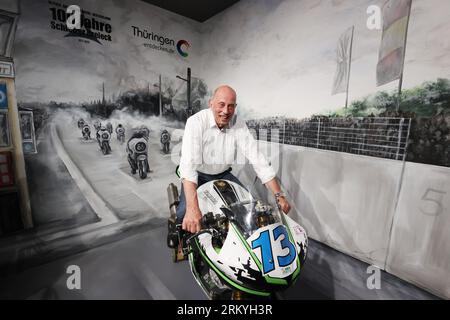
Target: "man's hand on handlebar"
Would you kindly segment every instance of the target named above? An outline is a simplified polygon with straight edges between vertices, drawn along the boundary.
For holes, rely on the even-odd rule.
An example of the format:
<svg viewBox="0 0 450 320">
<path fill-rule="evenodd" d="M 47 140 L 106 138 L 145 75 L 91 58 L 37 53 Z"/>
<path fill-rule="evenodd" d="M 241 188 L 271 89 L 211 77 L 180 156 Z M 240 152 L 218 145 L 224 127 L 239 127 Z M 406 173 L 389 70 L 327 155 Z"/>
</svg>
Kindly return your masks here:
<svg viewBox="0 0 450 320">
<path fill-rule="evenodd" d="M 182 223 L 182 229 L 187 231 L 191 233 L 196 233 L 200 231 L 201 229 L 201 221 L 202 215 L 198 207 L 189 207 L 186 209 L 186 213 Z"/>
<path fill-rule="evenodd" d="M 288 214 L 291 208 L 290 204 L 289 203 L 284 196 L 279 196 L 277 200 L 280 208 L 285 214 Z"/>
</svg>

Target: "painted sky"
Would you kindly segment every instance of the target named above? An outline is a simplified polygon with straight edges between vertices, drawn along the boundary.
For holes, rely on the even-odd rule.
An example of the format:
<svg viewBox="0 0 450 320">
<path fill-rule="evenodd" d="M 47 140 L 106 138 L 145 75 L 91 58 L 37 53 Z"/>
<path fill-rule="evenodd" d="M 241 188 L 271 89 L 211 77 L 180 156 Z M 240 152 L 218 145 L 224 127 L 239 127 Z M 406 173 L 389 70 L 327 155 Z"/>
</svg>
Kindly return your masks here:
<svg viewBox="0 0 450 320">
<path fill-rule="evenodd" d="M 349 96 L 350 101 L 357 99 L 380 90 L 395 90 L 398 81 L 376 88 L 376 67 L 382 30 L 369 30 L 365 24 L 369 16 L 366 11 L 370 5 L 382 6 L 385 0 L 283 0 L 242 0 L 224 12 L 206 22 L 203 38 L 204 53 L 202 75 L 211 88 L 223 83 L 231 84 L 238 91 L 238 103 L 241 107 L 253 109 L 264 116 L 281 115 L 305 117 L 318 112 L 339 108 L 345 104 L 345 94 L 331 95 L 332 84 L 335 71 L 335 51 L 339 37 L 350 25 L 355 25 L 355 32 Z M 403 87 L 408 88 L 439 77 L 450 78 L 450 40 L 448 36 L 450 4 L 449 0 L 413 0 L 406 55 Z"/>
</svg>

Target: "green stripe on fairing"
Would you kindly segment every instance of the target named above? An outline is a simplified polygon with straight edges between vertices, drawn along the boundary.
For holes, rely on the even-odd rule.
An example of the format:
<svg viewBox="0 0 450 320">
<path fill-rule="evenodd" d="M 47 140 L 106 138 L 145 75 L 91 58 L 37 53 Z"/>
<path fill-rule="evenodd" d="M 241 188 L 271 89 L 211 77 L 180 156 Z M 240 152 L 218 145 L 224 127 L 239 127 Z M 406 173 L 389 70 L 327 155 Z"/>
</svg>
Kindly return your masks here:
<svg viewBox="0 0 450 320">
<path fill-rule="evenodd" d="M 189 253 L 189 262 L 193 271 L 198 279 L 200 276 L 197 271 L 193 263 L 193 252 Z M 197 281 L 200 285 L 205 294 L 209 297 L 208 291 L 209 293 L 209 291 L 205 286 L 202 281 L 198 280 Z"/>
<path fill-rule="evenodd" d="M 197 238 L 195 238 L 195 242 L 200 253 L 213 270 L 217 273 L 227 282 L 232 286 L 240 290 L 251 294 L 263 296 L 268 296 L 271 294 L 270 293 L 249 289 L 238 284 L 234 282 L 225 275 L 222 271 L 217 268 L 203 252 L 201 248 Z"/>
<path fill-rule="evenodd" d="M 235 224 L 231 223 L 232 226 L 238 236 L 250 254 L 257 265 L 260 271 L 262 272 L 262 267 L 261 263 L 250 247 L 246 240 L 243 237 L 234 225 Z M 278 278 L 274 278 L 270 276 L 267 275 L 263 278 L 269 283 L 274 284 L 287 285 L 287 281 L 283 279 Z"/>
<path fill-rule="evenodd" d="M 295 241 L 292 236 L 290 230 L 289 225 L 285 219 L 284 214 L 283 212 L 280 212 L 281 218 L 282 216 L 283 224 L 285 226 L 287 230 L 289 238 L 294 245 L 296 249 L 297 250 Z M 297 263 L 297 267 L 292 276 L 293 281 L 298 275 L 300 271 L 300 261 L 298 253 L 297 255 L 296 261 Z"/>
</svg>

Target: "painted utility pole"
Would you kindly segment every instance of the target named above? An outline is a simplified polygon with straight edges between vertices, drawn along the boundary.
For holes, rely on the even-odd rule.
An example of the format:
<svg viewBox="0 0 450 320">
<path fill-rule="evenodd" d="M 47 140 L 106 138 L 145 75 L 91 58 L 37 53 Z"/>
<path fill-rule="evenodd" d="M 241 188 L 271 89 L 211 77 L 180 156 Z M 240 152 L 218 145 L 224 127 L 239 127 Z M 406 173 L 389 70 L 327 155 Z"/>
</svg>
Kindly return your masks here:
<svg viewBox="0 0 450 320">
<path fill-rule="evenodd" d="M 189 68 L 187 68 L 187 79 L 183 78 L 179 76 L 176 76 L 177 78 L 187 82 L 187 115 L 188 117 L 192 115 L 191 100 L 191 69 Z"/>
</svg>

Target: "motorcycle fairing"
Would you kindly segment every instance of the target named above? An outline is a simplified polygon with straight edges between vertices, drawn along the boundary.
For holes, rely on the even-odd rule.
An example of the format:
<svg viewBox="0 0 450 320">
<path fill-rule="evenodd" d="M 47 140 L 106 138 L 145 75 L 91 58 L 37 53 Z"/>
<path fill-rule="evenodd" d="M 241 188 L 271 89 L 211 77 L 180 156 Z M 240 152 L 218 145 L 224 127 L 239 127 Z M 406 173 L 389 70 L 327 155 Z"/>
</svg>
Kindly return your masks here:
<svg viewBox="0 0 450 320">
<path fill-rule="evenodd" d="M 219 253 L 212 247 L 211 235 L 207 234 L 203 234 L 194 240 L 194 251 L 201 255 L 204 260 L 207 264 L 207 268 L 213 270 L 223 283 L 229 286 L 248 293 L 261 296 L 267 296 L 271 293 L 255 289 L 249 287 L 247 283 L 254 282 L 254 287 L 260 287 L 264 284 L 264 280 L 258 276 L 260 273 L 251 258 L 248 252 L 244 249 L 237 235 L 233 236 L 230 228 L 227 239 Z M 205 277 L 199 277 L 198 282 L 203 282 L 202 287 L 208 287 L 207 280 Z M 194 274 L 201 275 L 207 272 L 197 267 Z M 204 288 L 205 292 L 211 290 L 211 288 Z M 230 259 L 236 255 L 239 259 Z M 196 267 L 192 264 L 194 268 Z"/>
<path fill-rule="evenodd" d="M 100 141 L 108 141 L 110 139 L 110 135 L 108 131 L 104 131 L 99 133 L 99 137 Z"/>
<path fill-rule="evenodd" d="M 148 148 L 148 143 L 146 139 L 144 138 L 135 138 L 131 140 L 130 140 L 128 145 L 128 149 L 134 154 L 135 153 L 146 153 L 146 152 Z M 136 147 L 137 144 L 141 144 L 145 145 L 145 148 L 142 150 L 137 150 Z"/>
<path fill-rule="evenodd" d="M 287 215 L 283 215 L 284 225 L 288 226 L 289 235 L 297 247 L 298 257 L 300 261 L 300 266 L 304 266 L 303 265 L 306 259 L 307 254 L 308 240 L 307 234 L 303 227 L 301 226 L 291 218 Z"/>
<path fill-rule="evenodd" d="M 220 193 L 220 191 L 212 181 L 201 186 L 197 190 L 199 200 L 199 208 L 202 213 L 212 212 L 215 214 L 219 214 L 224 215 L 221 209 L 224 205 L 227 205 L 223 197 Z M 233 188 L 228 192 L 233 193 L 232 197 L 230 194 L 229 198 L 233 197 L 239 201 L 243 201 L 250 200 L 250 194 L 244 188 L 233 182 L 224 180 L 218 180 L 223 181 L 230 185 Z"/>
<path fill-rule="evenodd" d="M 221 198 L 223 201 L 227 206 L 231 204 L 239 201 L 238 196 L 235 190 L 230 183 L 229 183 L 225 180 L 217 180 L 213 182 L 214 189 Z"/>
<path fill-rule="evenodd" d="M 201 234 L 196 241 L 198 250 L 210 267 L 214 269 L 221 279 L 233 287 L 252 294 L 267 295 L 270 290 L 284 287 L 297 278 L 306 253 L 306 233 L 297 223 L 283 214 L 280 222 L 266 227 L 246 239 L 239 226 L 231 221 L 226 239 L 221 248 L 214 248 L 211 234 Z M 219 186 L 216 181 L 203 184 L 198 190 L 200 211 L 204 213 L 212 212 L 216 215 L 225 215 L 223 209 L 231 199 L 239 201 L 251 200 L 251 194 L 239 185 L 231 181 L 219 180 Z M 257 247 L 252 249 L 252 242 L 260 236 L 262 232 L 273 232 L 277 229 L 278 233 L 270 239 L 275 239 L 276 258 L 284 258 L 281 268 L 278 259 L 275 270 L 264 272 L 261 249 Z M 225 197 L 221 192 L 225 191 L 229 194 Z M 289 254 L 292 258 L 285 258 Z M 289 244 L 284 246 L 280 243 Z"/>
<path fill-rule="evenodd" d="M 274 278 L 284 278 L 292 274 L 297 268 L 298 261 L 296 260 L 297 254 L 296 249 L 288 235 L 286 227 L 281 223 L 275 223 L 259 229 L 255 232 L 246 240 L 249 247 L 255 255 L 259 264 L 259 268 L 264 276 L 268 276 Z"/>
</svg>

